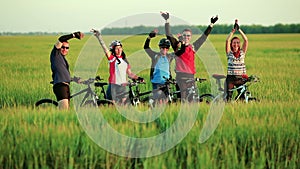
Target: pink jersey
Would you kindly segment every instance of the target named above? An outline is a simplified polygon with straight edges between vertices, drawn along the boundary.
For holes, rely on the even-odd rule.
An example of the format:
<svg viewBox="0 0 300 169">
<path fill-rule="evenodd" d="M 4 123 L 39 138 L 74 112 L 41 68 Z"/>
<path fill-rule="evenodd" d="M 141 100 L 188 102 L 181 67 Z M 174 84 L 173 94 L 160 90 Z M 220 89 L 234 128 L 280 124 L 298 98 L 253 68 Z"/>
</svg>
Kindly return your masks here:
<svg viewBox="0 0 300 169">
<path fill-rule="evenodd" d="M 120 62 L 119 64 L 115 56 L 111 55 L 110 55 L 108 59 L 109 61 L 109 68 L 110 74 L 109 79 L 109 83 L 121 85 L 122 84 L 127 83 L 127 71 L 130 67 L 130 65 L 124 60 L 123 60 L 122 56 L 120 56 L 117 58 L 121 61 Z"/>
<path fill-rule="evenodd" d="M 185 51 L 181 56 L 177 57 L 176 58 L 176 72 L 186 73 L 190 74 L 194 74 L 196 73 L 194 59 L 195 61 L 195 52 L 192 46 L 193 45 L 188 45 L 187 47 L 186 45 Z"/>
</svg>

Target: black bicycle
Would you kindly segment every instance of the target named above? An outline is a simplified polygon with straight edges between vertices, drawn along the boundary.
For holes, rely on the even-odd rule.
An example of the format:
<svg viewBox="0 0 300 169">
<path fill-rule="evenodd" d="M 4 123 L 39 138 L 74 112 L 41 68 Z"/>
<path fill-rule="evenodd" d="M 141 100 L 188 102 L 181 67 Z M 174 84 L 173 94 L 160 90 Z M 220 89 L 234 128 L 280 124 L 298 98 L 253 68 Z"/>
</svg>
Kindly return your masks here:
<svg viewBox="0 0 300 169">
<path fill-rule="evenodd" d="M 141 84 L 145 84 L 145 82 L 139 80 L 131 79 L 126 83 L 122 84 L 122 85 L 127 87 L 128 88 L 127 91 L 125 91 L 121 93 L 117 93 L 113 100 L 114 100 L 114 104 L 115 103 L 118 105 L 126 105 L 130 104 L 131 105 L 136 106 L 140 103 L 140 99 L 138 95 L 139 93 L 139 87 L 137 87 Z"/>
<path fill-rule="evenodd" d="M 177 101 L 177 97 L 175 96 L 179 93 L 172 87 L 175 86 L 176 82 L 176 80 L 169 78 L 163 77 L 166 81 L 165 83 L 161 85 L 156 89 L 144 92 L 140 92 L 139 87 L 137 86 L 134 92 L 135 92 L 135 95 L 136 99 L 143 103 L 147 103 L 152 107 L 153 107 L 160 102 L 159 101 L 165 102 L 172 103 Z M 154 95 L 155 94 L 158 96 L 154 97 Z"/>
<path fill-rule="evenodd" d="M 132 105 L 136 106 L 140 103 L 147 103 L 152 107 L 154 107 L 156 103 L 157 104 L 159 100 L 163 100 L 166 102 L 171 103 L 175 103 L 181 100 L 181 95 L 180 91 L 177 86 L 176 80 L 175 79 L 163 77 L 166 81 L 165 84 L 162 85 L 157 89 L 152 90 L 144 92 L 141 92 L 139 88 L 139 83 L 135 83 L 134 85 L 129 85 L 131 86 L 135 86 L 135 90 L 131 87 L 129 89 L 130 96 L 129 94 L 129 100 L 131 100 Z M 185 82 L 191 86 L 187 88 L 187 96 L 186 100 L 190 102 L 202 102 L 209 103 L 214 99 L 213 95 L 208 93 L 199 95 L 198 88 L 195 84 L 195 82 L 203 83 L 207 79 L 195 78 L 194 79 L 190 79 Z M 153 94 L 156 92 L 159 92 L 161 97 L 157 98 L 154 98 Z"/>
<path fill-rule="evenodd" d="M 84 85 L 88 86 L 87 87 L 71 95 L 70 98 L 71 99 L 82 94 L 85 94 L 83 98 L 80 103 L 80 106 L 94 106 L 109 105 L 113 103 L 109 100 L 107 100 L 106 92 L 105 91 L 104 86 L 108 85 L 108 83 L 99 81 L 104 80 L 98 76 L 95 78 L 90 78 L 79 83 Z M 49 104 L 56 106 L 58 106 L 58 102 L 48 98 L 44 98 L 36 102 L 35 105 L 37 107 L 44 105 Z M 98 88 L 100 88 L 100 98 L 95 92 L 92 87 L 92 85 L 93 85 Z"/>
</svg>

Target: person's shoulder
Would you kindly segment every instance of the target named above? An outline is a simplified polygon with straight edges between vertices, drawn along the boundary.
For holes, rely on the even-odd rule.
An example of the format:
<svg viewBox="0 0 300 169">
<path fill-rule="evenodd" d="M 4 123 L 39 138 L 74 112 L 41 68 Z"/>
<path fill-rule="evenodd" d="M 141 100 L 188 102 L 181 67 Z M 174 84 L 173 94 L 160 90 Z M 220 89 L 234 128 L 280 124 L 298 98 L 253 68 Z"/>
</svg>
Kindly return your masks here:
<svg viewBox="0 0 300 169">
<path fill-rule="evenodd" d="M 113 53 L 112 55 L 111 53 L 107 58 L 109 59 L 107 60 L 112 60 L 114 57 Z"/>
</svg>

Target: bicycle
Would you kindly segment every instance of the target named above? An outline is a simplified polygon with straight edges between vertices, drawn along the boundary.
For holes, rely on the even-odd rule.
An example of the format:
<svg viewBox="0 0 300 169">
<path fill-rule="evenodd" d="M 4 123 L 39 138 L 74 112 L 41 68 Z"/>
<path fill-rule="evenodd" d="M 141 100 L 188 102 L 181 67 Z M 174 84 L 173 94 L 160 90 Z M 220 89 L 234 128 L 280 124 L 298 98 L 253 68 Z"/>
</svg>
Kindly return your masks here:
<svg viewBox="0 0 300 169">
<path fill-rule="evenodd" d="M 236 99 L 232 99 L 232 102 L 236 102 L 242 98 L 243 98 L 242 100 L 247 103 L 251 101 L 259 101 L 257 98 L 252 96 L 250 90 L 249 92 L 248 87 L 252 84 L 256 82 L 259 82 L 260 78 L 255 75 L 248 76 L 246 76 L 242 78 L 243 83 L 241 86 L 228 90 L 234 92 L 240 90 L 240 93 L 234 98 Z M 216 99 L 220 99 L 226 100 L 226 91 L 222 87 L 221 83 L 221 79 L 225 79 L 226 77 L 225 75 L 215 74 L 213 74 L 212 77 L 216 79 L 216 82 L 218 86 L 218 90 L 221 92 L 216 96 Z"/>
<path fill-rule="evenodd" d="M 90 78 L 79 83 L 82 84 L 83 84 L 87 86 L 86 88 L 79 91 L 74 94 L 71 95 L 70 98 L 71 99 L 75 97 L 85 93 L 84 97 L 83 98 L 80 103 L 80 107 L 89 105 L 92 106 L 109 105 L 113 103 L 109 100 L 107 100 L 106 94 L 104 88 L 105 85 L 108 85 L 108 83 L 104 82 L 98 82 L 104 79 L 101 79 L 99 75 L 95 78 Z M 48 98 L 45 98 L 40 100 L 35 103 L 35 106 L 38 107 L 42 105 L 49 104 L 56 106 L 58 106 L 58 102 Z M 99 99 L 99 97 L 94 91 L 92 88 L 92 84 L 94 84 L 95 87 L 99 87 L 101 90 L 100 92 L 102 96 L 102 99 Z M 50 82 L 51 84 L 53 83 L 51 82 Z"/>
<path fill-rule="evenodd" d="M 139 100 L 143 103 L 149 103 L 149 104 L 152 108 L 156 104 L 158 100 L 164 100 L 169 103 L 172 103 L 176 101 L 176 97 L 174 96 L 179 92 L 172 90 L 172 89 L 171 85 L 175 85 L 176 84 L 176 80 L 169 78 L 163 77 L 166 81 L 164 85 L 159 86 L 159 88 L 152 90 L 144 92 L 140 92 L 138 87 L 136 87 L 135 93 Z M 161 95 L 157 98 L 154 98 L 153 94 L 156 93 L 156 95 L 158 91 L 160 93 L 157 95 Z M 140 97 L 145 95 L 149 95 L 145 97 L 141 99 L 142 98 Z"/>
<path fill-rule="evenodd" d="M 153 93 L 157 92 L 161 92 L 165 93 L 165 95 L 157 99 L 166 99 L 166 100 L 169 104 L 178 102 L 180 99 L 180 90 L 177 90 L 176 86 L 177 84 L 175 79 L 163 77 L 166 81 L 164 85 L 162 85 L 157 89 L 149 91 L 144 92 L 140 92 L 138 85 L 137 85 L 135 90 L 133 91 L 134 90 L 130 91 L 133 92 L 131 100 L 135 100 L 139 102 L 138 103 L 142 102 L 143 103 L 148 103 L 153 108 L 156 103 L 156 99 L 153 98 Z M 187 88 L 187 94 L 188 92 L 187 100 L 189 100 L 189 102 L 201 102 L 210 103 L 214 98 L 213 94 L 208 94 L 208 93 L 200 95 L 198 91 L 197 86 L 194 85 L 194 82 L 198 82 L 201 83 L 207 79 L 195 78 L 192 80 L 188 79 L 187 82 L 188 83 L 192 86 Z M 141 97 L 145 95 L 149 95 L 147 96 L 141 99 Z"/>
<path fill-rule="evenodd" d="M 119 105 L 126 105 L 130 104 L 134 106 L 137 106 L 140 102 L 140 98 L 138 94 L 139 94 L 139 89 L 138 85 L 141 84 L 145 84 L 145 82 L 138 80 L 137 80 L 131 79 L 133 80 L 129 80 L 127 83 L 121 84 L 124 86 L 128 86 L 128 91 L 126 91 L 122 93 L 117 94 L 115 98 L 114 97 L 114 102 L 118 104 Z M 135 89 L 132 88 L 135 87 Z"/>
</svg>

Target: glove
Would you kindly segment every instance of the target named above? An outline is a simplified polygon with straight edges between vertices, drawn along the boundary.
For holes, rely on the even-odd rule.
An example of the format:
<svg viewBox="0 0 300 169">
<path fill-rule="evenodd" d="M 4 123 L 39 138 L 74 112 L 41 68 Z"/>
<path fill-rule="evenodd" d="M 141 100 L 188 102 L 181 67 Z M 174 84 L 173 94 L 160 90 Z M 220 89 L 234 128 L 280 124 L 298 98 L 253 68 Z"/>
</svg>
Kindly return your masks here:
<svg viewBox="0 0 300 169">
<path fill-rule="evenodd" d="M 95 79 L 96 81 L 100 81 L 105 79 L 101 78 L 98 74 Z"/>
<path fill-rule="evenodd" d="M 167 12 L 161 12 L 161 16 L 166 20 L 169 19 L 169 13 Z"/>
<path fill-rule="evenodd" d="M 75 38 L 80 39 L 83 37 L 83 33 L 82 33 L 78 31 L 79 32 L 76 32 L 72 33 L 74 34 Z"/>
<path fill-rule="evenodd" d="M 235 30 L 239 30 L 239 26 L 237 18 L 235 21 L 234 28 Z"/>
<path fill-rule="evenodd" d="M 154 31 L 152 31 L 149 33 L 149 37 L 152 38 L 156 36 L 156 32 Z"/>
<path fill-rule="evenodd" d="M 80 83 L 81 82 L 81 78 L 79 77 L 74 76 L 72 80 L 77 83 Z"/>
<path fill-rule="evenodd" d="M 218 19 L 218 14 L 216 17 L 212 17 L 211 19 L 211 23 L 214 24 Z"/>
<path fill-rule="evenodd" d="M 183 42 L 183 36 L 181 34 L 179 37 L 178 35 L 178 40 L 179 42 Z"/>
<path fill-rule="evenodd" d="M 102 35 L 101 34 L 98 30 L 92 29 L 91 32 L 96 36 Z"/>
</svg>

